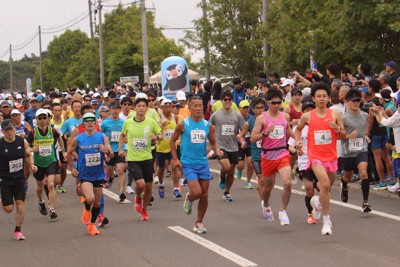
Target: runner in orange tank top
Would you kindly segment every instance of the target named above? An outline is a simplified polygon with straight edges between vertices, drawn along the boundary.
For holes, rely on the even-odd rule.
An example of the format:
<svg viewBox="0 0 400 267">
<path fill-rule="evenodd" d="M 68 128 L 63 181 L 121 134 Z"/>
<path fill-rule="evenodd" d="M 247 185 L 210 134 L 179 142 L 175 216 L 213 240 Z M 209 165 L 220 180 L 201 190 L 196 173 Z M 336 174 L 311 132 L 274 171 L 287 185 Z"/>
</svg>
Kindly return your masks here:
<svg viewBox="0 0 400 267">
<path fill-rule="evenodd" d="M 337 159 L 336 142 L 337 138 L 345 138 L 346 134 L 343 124 L 343 120 L 341 114 L 335 110 L 328 109 L 327 105 L 329 101 L 330 89 L 328 85 L 322 82 L 317 82 L 312 85 L 311 92 L 312 98 L 316 105 L 316 109 L 310 112 L 305 113 L 301 116 L 299 124 L 295 131 L 296 143 L 297 148 L 300 152 L 302 148 L 301 134 L 302 130 L 307 123 L 309 125 L 308 134 L 308 154 L 309 158 L 308 167 L 312 169 L 319 181 L 320 194 L 319 201 L 314 201 L 314 209 L 317 210 L 322 206 L 323 221 L 322 235 L 332 235 L 332 225 L 329 214 L 329 205 L 331 188 L 334 182 L 337 168 Z"/>
</svg>

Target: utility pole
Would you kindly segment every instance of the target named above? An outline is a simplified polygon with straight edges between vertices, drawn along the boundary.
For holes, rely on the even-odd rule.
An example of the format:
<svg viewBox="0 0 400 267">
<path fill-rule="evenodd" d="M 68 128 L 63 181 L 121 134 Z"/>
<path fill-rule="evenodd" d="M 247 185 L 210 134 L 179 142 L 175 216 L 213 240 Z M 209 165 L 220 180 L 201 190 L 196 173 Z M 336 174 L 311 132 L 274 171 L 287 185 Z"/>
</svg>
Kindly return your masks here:
<svg viewBox="0 0 400 267">
<path fill-rule="evenodd" d="M 38 27 L 39 33 L 39 54 L 40 70 L 40 90 L 43 90 L 43 76 L 42 59 L 42 50 L 41 33 L 41 26 Z"/>
<path fill-rule="evenodd" d="M 9 57 L 10 65 L 10 89 L 12 92 L 13 88 L 13 73 L 12 58 L 12 46 L 11 43 L 9 49 L 10 59 Z"/>
<path fill-rule="evenodd" d="M 105 83 L 104 64 L 104 56 L 103 41 L 102 22 L 102 9 L 101 0 L 98 0 L 99 19 L 99 41 L 100 59 L 100 78 L 101 90 L 105 89 L 104 88 Z"/>
<path fill-rule="evenodd" d="M 142 32 L 142 36 L 143 56 L 143 63 L 144 79 L 144 83 L 149 83 L 149 67 L 148 50 L 147 31 L 146 13 L 145 0 L 141 0 L 141 18 Z"/>
<path fill-rule="evenodd" d="M 93 25 L 92 10 L 92 5 L 91 0 L 88 0 L 89 9 L 89 13 L 90 27 L 90 34 L 92 40 L 94 38 Z"/>
<path fill-rule="evenodd" d="M 209 72 L 210 65 L 209 46 L 209 42 L 208 35 L 205 31 L 204 28 L 209 27 L 208 23 L 207 12 L 207 2 L 206 0 L 202 0 L 203 23 L 203 37 L 202 39 L 204 47 L 204 53 L 205 69 L 205 73 L 206 81 L 210 80 L 210 70 Z"/>
<path fill-rule="evenodd" d="M 266 59 L 268 55 L 268 41 L 266 36 L 264 36 L 263 43 L 263 69 L 265 73 L 267 72 L 268 68 Z M 269 0 L 263 0 L 263 7 L 262 20 L 264 28 L 266 28 L 268 16 L 269 6 Z"/>
</svg>

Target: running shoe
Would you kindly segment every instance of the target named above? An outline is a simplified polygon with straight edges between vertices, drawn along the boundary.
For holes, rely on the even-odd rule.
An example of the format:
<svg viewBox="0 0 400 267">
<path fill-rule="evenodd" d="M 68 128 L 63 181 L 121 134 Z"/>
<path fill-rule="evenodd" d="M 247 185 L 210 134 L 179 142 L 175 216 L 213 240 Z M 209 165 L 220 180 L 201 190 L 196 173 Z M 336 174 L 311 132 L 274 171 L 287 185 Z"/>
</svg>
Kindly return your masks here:
<svg viewBox="0 0 400 267">
<path fill-rule="evenodd" d="M 307 219 L 307 223 L 310 224 L 317 224 L 318 220 L 315 219 L 312 214 L 309 214 Z"/>
<path fill-rule="evenodd" d="M 342 202 L 347 203 L 348 201 L 348 186 L 345 187 L 341 181 L 340 186 L 340 198 Z"/>
<path fill-rule="evenodd" d="M 88 224 L 87 228 L 87 232 L 92 236 L 99 235 L 100 233 L 95 224 Z"/>
<path fill-rule="evenodd" d="M 364 201 L 362 205 L 362 210 L 364 213 L 368 213 L 372 211 L 370 204 L 369 205 L 368 201 Z"/>
<path fill-rule="evenodd" d="M 168 177 L 172 176 L 171 175 L 171 171 L 167 171 L 165 176 Z"/>
<path fill-rule="evenodd" d="M 57 189 L 57 192 L 60 193 L 66 193 L 67 192 L 65 188 L 63 186 L 59 185 Z"/>
<path fill-rule="evenodd" d="M 313 196 L 311 199 L 310 203 L 313 208 L 312 214 L 315 219 L 320 219 L 322 211 L 322 206 L 319 199 L 319 196 Z"/>
<path fill-rule="evenodd" d="M 223 196 L 224 199 L 228 202 L 232 202 L 233 200 L 233 199 L 229 193 L 225 192 Z"/>
<path fill-rule="evenodd" d="M 114 178 L 109 177 L 108 182 L 107 180 L 108 188 L 111 188 L 112 187 Z"/>
<path fill-rule="evenodd" d="M 135 198 L 135 203 L 134 208 L 136 212 L 141 213 L 142 209 L 142 198 L 136 197 Z"/>
<path fill-rule="evenodd" d="M 158 192 L 160 198 L 164 198 L 165 194 L 165 192 L 164 185 L 159 185 Z"/>
<path fill-rule="evenodd" d="M 119 196 L 119 201 L 120 203 L 124 202 L 127 197 L 126 197 L 125 193 L 122 192 Z"/>
<path fill-rule="evenodd" d="M 394 186 L 396 184 L 396 180 L 392 179 L 391 179 L 388 184 L 388 188 L 390 186 Z"/>
<path fill-rule="evenodd" d="M 220 189 L 223 189 L 221 190 L 225 189 L 225 177 L 221 177 L 223 176 L 220 174 L 219 179 L 219 185 Z"/>
<path fill-rule="evenodd" d="M 265 207 L 263 200 L 262 202 L 262 209 L 264 218 L 268 221 L 274 221 L 274 215 L 272 210 L 270 206 Z"/>
<path fill-rule="evenodd" d="M 296 168 L 293 168 L 291 174 L 291 183 L 294 184 L 292 185 L 297 184 L 298 181 L 296 176 L 297 172 L 296 173 Z"/>
<path fill-rule="evenodd" d="M 254 189 L 254 187 L 251 182 L 246 182 L 245 187 L 245 189 Z"/>
<path fill-rule="evenodd" d="M 100 228 L 101 228 L 108 224 L 109 222 L 108 218 L 103 215 L 99 215 L 98 220 L 98 225 L 96 225 Z"/>
<path fill-rule="evenodd" d="M 236 173 L 237 179 L 239 179 L 239 181 L 242 177 L 242 170 L 237 170 Z"/>
<path fill-rule="evenodd" d="M 386 190 L 387 188 L 387 184 L 384 182 L 380 182 L 372 188 L 374 189 L 372 190 Z"/>
<path fill-rule="evenodd" d="M 286 210 L 281 210 L 283 211 L 279 211 L 279 215 L 280 223 L 282 226 L 289 225 L 290 223 L 290 221 L 287 214 Z"/>
<path fill-rule="evenodd" d="M 202 234 L 207 232 L 207 229 L 203 226 L 202 222 L 196 222 L 194 227 L 193 230 L 195 232 L 199 234 Z"/>
<path fill-rule="evenodd" d="M 126 185 L 126 190 L 125 190 L 127 194 L 134 194 L 135 192 L 133 188 L 129 185 L 127 187 Z"/>
<path fill-rule="evenodd" d="M 360 181 L 360 178 L 358 174 L 353 174 L 351 178 L 351 182 L 355 182 Z"/>
<path fill-rule="evenodd" d="M 398 183 L 397 183 L 392 186 L 388 186 L 388 191 L 389 191 L 393 193 L 394 193 L 398 190 L 400 189 L 400 184 Z"/>
<path fill-rule="evenodd" d="M 154 176 L 153 179 L 153 184 L 159 184 L 159 180 L 158 176 Z"/>
<path fill-rule="evenodd" d="M 149 215 L 147 213 L 147 209 L 143 208 L 142 207 L 141 216 L 141 220 L 144 221 L 149 220 Z"/>
<path fill-rule="evenodd" d="M 56 219 L 58 216 L 56 213 L 54 208 L 49 208 L 49 219 L 52 220 Z"/>
<path fill-rule="evenodd" d="M 26 238 L 25 237 L 21 232 L 17 231 L 18 232 L 14 232 L 14 238 L 17 240 L 25 240 Z"/>
<path fill-rule="evenodd" d="M 45 203 L 44 202 L 40 203 L 38 199 L 39 210 L 42 215 L 46 216 L 48 214 L 47 211 Z"/>
<path fill-rule="evenodd" d="M 90 222 L 91 212 L 90 210 L 86 210 L 85 205 L 83 208 L 82 217 L 81 219 L 83 224 L 88 225 L 89 225 Z"/>
<path fill-rule="evenodd" d="M 189 193 L 187 193 L 185 199 L 184 204 L 183 202 L 183 206 L 184 212 L 188 215 L 190 215 L 192 211 L 192 202 L 189 201 L 188 198 Z"/>
<path fill-rule="evenodd" d="M 177 188 L 175 188 L 173 194 L 175 199 L 176 198 L 181 198 L 182 196 L 180 190 Z"/>
<path fill-rule="evenodd" d="M 328 219 L 326 220 L 324 220 L 323 225 L 321 232 L 322 235 L 332 235 L 332 224 L 330 220 Z"/>
</svg>

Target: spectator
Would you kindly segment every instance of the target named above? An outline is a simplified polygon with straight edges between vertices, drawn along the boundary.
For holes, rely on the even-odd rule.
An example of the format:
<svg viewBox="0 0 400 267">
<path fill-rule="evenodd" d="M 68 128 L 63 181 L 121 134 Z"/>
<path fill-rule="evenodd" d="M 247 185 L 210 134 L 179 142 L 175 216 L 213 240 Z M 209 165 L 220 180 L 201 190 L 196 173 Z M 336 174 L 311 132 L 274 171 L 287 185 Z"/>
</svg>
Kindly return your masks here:
<svg viewBox="0 0 400 267">
<path fill-rule="evenodd" d="M 399 75 L 397 72 L 398 66 L 396 62 L 394 61 L 390 61 L 385 64 L 385 68 L 386 72 L 390 75 L 390 82 L 388 83 L 389 85 L 395 93 L 397 91 L 396 82 L 399 77 Z"/>
</svg>

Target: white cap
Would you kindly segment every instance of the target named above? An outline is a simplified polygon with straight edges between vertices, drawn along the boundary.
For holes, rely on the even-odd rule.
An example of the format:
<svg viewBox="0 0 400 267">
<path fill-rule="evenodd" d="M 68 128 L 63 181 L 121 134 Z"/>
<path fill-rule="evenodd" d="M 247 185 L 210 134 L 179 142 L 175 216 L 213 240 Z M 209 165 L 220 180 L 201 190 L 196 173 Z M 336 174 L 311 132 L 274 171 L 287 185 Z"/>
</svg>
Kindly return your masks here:
<svg viewBox="0 0 400 267">
<path fill-rule="evenodd" d="M 99 98 L 100 94 L 96 92 L 96 93 L 93 94 L 93 97 L 97 98 L 98 96 Z"/>
<path fill-rule="evenodd" d="M 400 92 L 393 92 L 395 93 L 391 93 L 390 96 L 396 99 L 397 101 L 399 97 L 398 93 Z"/>
<path fill-rule="evenodd" d="M 281 76 L 280 80 L 282 83 L 288 78 L 282 77 Z"/>
<path fill-rule="evenodd" d="M 36 93 L 42 93 L 42 91 L 38 89 L 37 91 L 36 89 Z"/>
<path fill-rule="evenodd" d="M 137 94 L 135 99 L 143 98 L 141 99 L 145 98 L 143 99 L 148 99 L 148 96 L 144 93 L 139 93 Z"/>
<path fill-rule="evenodd" d="M 311 94 L 311 88 L 309 87 L 305 87 L 304 89 L 303 87 L 302 94 L 303 99 L 306 95 L 307 96 Z"/>
<path fill-rule="evenodd" d="M 103 93 L 103 97 L 106 98 L 108 97 L 108 92 L 104 92 L 106 93 Z"/>
<path fill-rule="evenodd" d="M 35 116 L 35 117 L 39 117 L 40 115 L 44 115 L 48 116 L 49 113 L 47 109 L 45 109 L 41 108 L 37 110 Z"/>
<path fill-rule="evenodd" d="M 161 106 L 165 106 L 165 105 L 173 103 L 170 101 L 172 100 L 166 99 L 165 98 L 162 102 Z"/>
<path fill-rule="evenodd" d="M 68 93 L 65 97 L 65 99 L 71 99 L 73 97 L 69 94 Z"/>
<path fill-rule="evenodd" d="M 184 91 L 178 91 L 176 94 L 176 98 L 178 101 L 181 100 L 186 100 L 186 95 Z"/>
<path fill-rule="evenodd" d="M 22 95 L 21 94 L 17 94 L 16 97 L 16 99 L 22 99 Z"/>
<path fill-rule="evenodd" d="M 11 96 L 11 94 L 10 93 L 6 93 L 5 96 L 5 98 L 7 98 Z"/>
<path fill-rule="evenodd" d="M 281 86 L 284 87 L 288 85 L 290 85 L 294 86 L 294 83 L 292 79 L 285 79 L 282 84 Z"/>
<path fill-rule="evenodd" d="M 14 109 L 11 111 L 11 115 L 16 114 L 21 114 L 21 113 L 18 109 Z"/>
<path fill-rule="evenodd" d="M 87 114 L 83 115 L 83 119 L 88 118 L 95 118 L 95 115 L 92 113 L 85 113 Z"/>
<path fill-rule="evenodd" d="M 162 101 L 166 99 L 166 97 L 162 96 L 157 98 L 157 102 L 158 102 Z"/>
<path fill-rule="evenodd" d="M 92 95 L 95 93 L 93 91 L 88 91 L 90 92 L 87 94 Z"/>
</svg>

